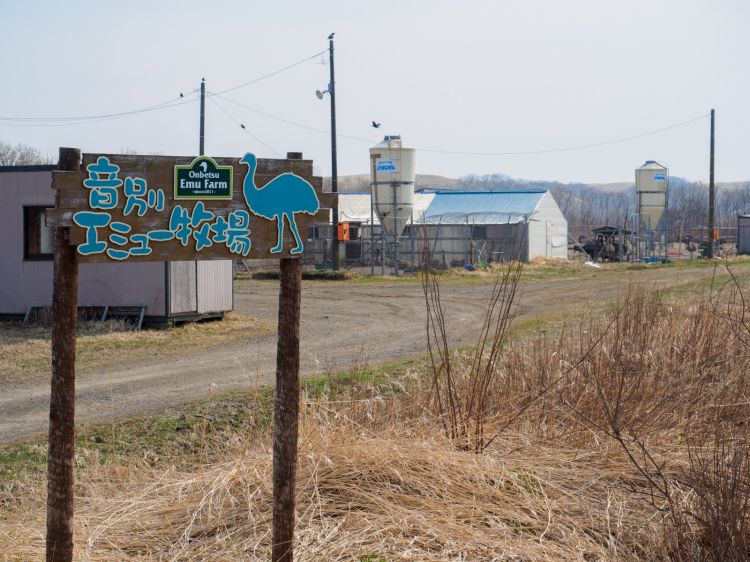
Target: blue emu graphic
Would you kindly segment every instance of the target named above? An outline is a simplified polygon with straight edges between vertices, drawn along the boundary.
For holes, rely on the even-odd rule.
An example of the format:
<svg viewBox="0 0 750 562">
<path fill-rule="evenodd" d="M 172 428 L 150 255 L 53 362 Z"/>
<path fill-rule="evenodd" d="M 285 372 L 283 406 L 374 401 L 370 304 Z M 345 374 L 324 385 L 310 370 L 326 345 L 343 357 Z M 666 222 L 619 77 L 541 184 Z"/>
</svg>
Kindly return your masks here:
<svg viewBox="0 0 750 562">
<path fill-rule="evenodd" d="M 312 185 L 304 179 L 292 173 L 284 173 L 274 178 L 260 189 L 255 186 L 255 174 L 257 166 L 255 154 L 247 153 L 239 161 L 249 166 L 248 172 L 243 183 L 243 194 L 249 210 L 255 215 L 270 220 L 277 220 L 278 236 L 277 245 L 270 249 L 270 253 L 281 253 L 283 248 L 284 218 L 288 222 L 296 243 L 295 247 L 291 249 L 290 254 L 298 254 L 303 252 L 304 248 L 295 220 L 295 213 L 303 213 L 314 215 L 318 211 L 320 206 L 318 198 Z"/>
</svg>

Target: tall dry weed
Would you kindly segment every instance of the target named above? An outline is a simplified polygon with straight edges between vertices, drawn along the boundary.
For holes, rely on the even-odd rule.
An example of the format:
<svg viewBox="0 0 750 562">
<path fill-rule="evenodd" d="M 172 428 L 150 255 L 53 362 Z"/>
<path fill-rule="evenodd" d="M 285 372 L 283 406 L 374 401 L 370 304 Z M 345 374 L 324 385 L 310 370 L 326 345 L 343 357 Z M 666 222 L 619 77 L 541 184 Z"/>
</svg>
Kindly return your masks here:
<svg viewBox="0 0 750 562">
<path fill-rule="evenodd" d="M 746 318 L 747 308 L 742 286 L 732 275 L 729 287 L 714 287 L 706 298 L 675 313 L 674 305 L 666 303 L 661 295 L 628 292 L 618 305 L 610 337 L 583 367 L 582 374 L 586 383 L 594 391 L 598 407 L 570 406 L 578 419 L 617 442 L 646 485 L 639 486 L 642 496 L 665 515 L 665 547 L 673 559 L 688 561 L 736 561 L 750 559 L 750 447 L 747 434 L 750 415 L 746 375 L 750 362 Z M 675 456 L 675 442 L 685 447 Z"/>
<path fill-rule="evenodd" d="M 509 261 L 504 263 L 497 276 L 488 299 L 477 342 L 465 367 L 457 370 L 449 343 L 449 328 L 446 323 L 441 296 L 439 277 L 436 272 L 431 248 L 426 229 L 422 229 L 421 237 L 420 277 L 426 305 L 426 324 L 427 348 L 431 364 L 432 391 L 430 400 L 447 437 L 461 448 L 481 453 L 489 442 L 485 433 L 485 427 L 491 407 L 491 395 L 496 383 L 499 362 L 517 309 L 517 296 L 523 265 L 521 261 Z"/>
</svg>

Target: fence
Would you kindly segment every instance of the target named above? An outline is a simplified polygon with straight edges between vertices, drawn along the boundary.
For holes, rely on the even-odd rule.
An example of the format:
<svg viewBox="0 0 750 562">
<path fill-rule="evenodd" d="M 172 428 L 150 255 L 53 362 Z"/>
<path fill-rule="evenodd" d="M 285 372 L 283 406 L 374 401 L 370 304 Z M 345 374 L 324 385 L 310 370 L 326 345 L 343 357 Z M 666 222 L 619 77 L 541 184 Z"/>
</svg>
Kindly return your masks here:
<svg viewBox="0 0 750 562">
<path fill-rule="evenodd" d="M 381 230 L 377 223 L 372 227 L 367 223 L 350 223 L 349 240 L 339 240 L 339 262 L 342 269 L 355 270 L 363 273 L 384 274 L 399 271 L 412 271 L 419 265 L 421 252 L 425 238 L 429 240 L 435 268 L 478 266 L 515 259 L 526 259 L 528 248 L 523 222 L 515 224 L 466 224 L 409 224 L 396 241 Z M 688 260 L 701 258 L 705 255 L 708 243 L 708 230 L 706 226 L 675 225 L 666 232 L 642 233 L 623 225 L 612 228 L 623 233 L 621 244 L 618 235 L 612 236 L 603 235 L 599 245 L 596 229 L 601 229 L 601 225 L 585 225 L 575 224 L 568 227 L 569 236 L 568 259 L 604 261 L 636 261 L 646 259 Z M 333 268 L 332 229 L 330 224 L 319 224 L 311 228 L 303 256 L 303 266 L 312 269 L 329 269 Z M 738 227 L 720 227 L 717 231 L 714 256 L 729 257 L 737 255 Z M 277 260 L 259 260 L 237 265 L 237 270 L 278 270 Z M 742 228 L 746 239 L 750 239 L 750 223 Z"/>
<path fill-rule="evenodd" d="M 496 262 L 526 258 L 528 251 L 525 234 L 527 223 L 509 224 L 474 224 L 467 221 L 462 224 L 409 224 L 396 240 L 376 224 L 372 226 L 368 223 L 349 223 L 348 240 L 339 240 L 339 262 L 342 269 L 354 270 L 364 273 L 382 274 L 414 271 L 419 265 L 423 246 L 428 240 L 435 268 L 484 266 Z M 318 269 L 329 269 L 333 267 L 332 230 L 330 224 L 319 224 L 311 227 L 302 260 L 304 267 Z M 237 271 L 263 271 L 277 269 L 277 264 L 269 260 L 263 260 L 238 264 Z"/>
<path fill-rule="evenodd" d="M 577 225 L 569 225 L 569 258 L 576 259 L 594 258 L 598 261 L 633 261 L 651 258 L 672 260 L 695 259 L 705 256 L 708 246 L 708 228 L 704 225 L 673 225 L 666 231 L 643 232 L 629 225 L 613 225 L 614 234 L 610 237 L 605 234 L 600 237 L 595 230 L 602 230 L 601 225 Z M 737 254 L 738 226 L 729 227 L 717 226 L 714 255 L 720 257 L 730 257 Z M 589 257 L 584 253 L 584 249 L 597 248 L 596 241 L 600 250 Z"/>
</svg>

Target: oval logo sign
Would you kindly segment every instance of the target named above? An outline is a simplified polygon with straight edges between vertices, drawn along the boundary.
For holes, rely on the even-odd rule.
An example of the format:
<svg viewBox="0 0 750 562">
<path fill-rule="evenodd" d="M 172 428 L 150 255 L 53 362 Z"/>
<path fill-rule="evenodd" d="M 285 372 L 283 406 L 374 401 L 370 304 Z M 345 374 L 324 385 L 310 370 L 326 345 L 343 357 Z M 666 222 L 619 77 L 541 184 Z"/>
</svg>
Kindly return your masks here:
<svg viewBox="0 0 750 562">
<path fill-rule="evenodd" d="M 197 158 L 188 166 L 177 165 L 174 169 L 174 199 L 233 199 L 233 166 L 220 166 L 212 158 L 203 156 Z"/>
<path fill-rule="evenodd" d="M 376 172 L 383 172 L 392 173 L 398 171 L 396 161 L 389 159 L 378 159 L 376 165 Z"/>
</svg>

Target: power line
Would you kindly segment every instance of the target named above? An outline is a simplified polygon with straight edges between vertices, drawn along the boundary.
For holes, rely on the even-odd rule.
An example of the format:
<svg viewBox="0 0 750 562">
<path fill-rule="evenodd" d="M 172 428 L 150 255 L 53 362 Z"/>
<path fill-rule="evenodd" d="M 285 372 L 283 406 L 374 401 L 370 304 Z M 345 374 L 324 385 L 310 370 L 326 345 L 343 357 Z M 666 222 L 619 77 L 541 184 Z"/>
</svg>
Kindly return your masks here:
<svg viewBox="0 0 750 562">
<path fill-rule="evenodd" d="M 320 51 L 311 56 L 307 57 L 285 67 L 260 77 L 244 83 L 222 90 L 211 95 L 218 95 L 239 89 L 256 83 L 286 71 L 318 57 L 322 55 L 326 51 Z"/>
<path fill-rule="evenodd" d="M 455 151 L 437 149 L 417 148 L 422 152 L 459 155 L 500 156 L 530 155 L 574 151 L 621 143 L 656 134 L 679 127 L 707 118 L 710 114 L 704 114 L 694 118 L 661 128 L 623 138 L 595 143 L 568 147 L 526 151 L 496 152 L 477 152 Z"/>
<path fill-rule="evenodd" d="M 232 115 L 213 98 L 213 96 L 208 96 L 208 99 L 223 113 L 233 122 L 241 128 L 244 132 L 250 136 L 259 143 L 261 144 L 281 158 L 283 158 L 282 154 L 266 143 L 261 139 L 249 131 L 244 124 L 235 119 Z"/>
<path fill-rule="evenodd" d="M 195 103 L 195 99 L 184 99 L 186 96 L 181 95 L 161 103 L 141 108 L 127 111 L 97 115 L 58 117 L 22 117 L 0 116 L 0 123 L 4 126 L 62 126 L 94 123 L 106 120 L 121 118 L 137 114 L 167 109 L 190 103 Z M 230 92 L 262 81 L 323 55 L 324 51 L 320 51 L 312 55 L 272 72 L 254 79 L 220 91 L 216 94 Z M 191 96 L 198 90 L 193 90 L 187 96 Z"/>
<path fill-rule="evenodd" d="M 195 94 L 198 90 L 193 90 L 185 96 L 172 98 L 158 104 L 134 110 L 108 114 L 72 117 L 0 117 L 0 125 L 22 127 L 45 126 L 43 127 L 80 125 L 100 122 L 143 113 L 168 109 L 195 102 L 197 99 L 183 99 Z M 627 142 L 676 128 L 707 118 L 709 114 L 704 114 L 694 118 L 661 128 L 630 136 L 601 142 L 565 147 L 523 151 L 486 152 L 478 151 L 461 151 L 414 147 L 422 152 L 442 154 L 476 156 L 516 156 L 568 152 Z M 328 135 L 330 131 L 304 124 L 266 112 L 226 97 L 223 94 L 260 82 L 323 55 L 326 51 L 321 51 L 282 68 L 244 83 L 216 92 L 211 92 L 206 96 L 210 99 L 215 97 L 269 118 L 300 128 Z M 337 133 L 338 137 L 369 144 L 377 142 L 371 139 Z M 280 154 L 256 136 L 243 128 L 245 132 L 274 153 Z M 243 126 L 219 104 L 212 100 L 219 109 L 238 125 Z"/>
<path fill-rule="evenodd" d="M 186 96 L 172 98 L 162 103 L 134 110 L 108 114 L 86 116 L 70 117 L 0 117 L 0 121 L 10 121 L 10 123 L 2 123 L 3 126 L 61 126 L 93 123 L 130 116 L 132 115 L 171 108 L 185 104 L 194 103 L 197 99 L 184 99 Z M 188 93 L 187 97 L 195 93 L 195 91 Z"/>
<path fill-rule="evenodd" d="M 565 147 L 525 151 L 487 152 L 455 151 L 417 147 L 413 147 L 421 152 L 458 155 L 483 156 L 510 156 L 554 153 L 574 151 L 621 143 L 656 134 L 679 127 L 707 118 L 709 114 L 707 113 L 696 117 L 657 129 L 626 137 L 595 143 Z M 223 100 L 275 120 L 297 127 L 328 135 L 329 131 L 297 122 L 271 114 L 216 93 L 215 95 Z M 378 141 L 349 135 L 338 134 L 339 137 L 372 144 Z"/>
<path fill-rule="evenodd" d="M 315 127 L 277 116 L 250 106 L 216 93 L 215 96 L 225 101 L 259 114 L 272 119 L 297 127 L 328 135 L 330 135 L 330 130 L 326 130 Z M 378 142 L 373 140 L 349 135 L 337 134 L 338 137 L 354 140 L 371 144 Z"/>
</svg>

